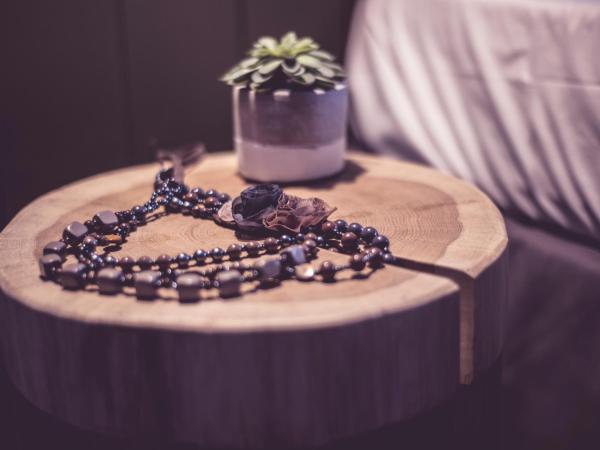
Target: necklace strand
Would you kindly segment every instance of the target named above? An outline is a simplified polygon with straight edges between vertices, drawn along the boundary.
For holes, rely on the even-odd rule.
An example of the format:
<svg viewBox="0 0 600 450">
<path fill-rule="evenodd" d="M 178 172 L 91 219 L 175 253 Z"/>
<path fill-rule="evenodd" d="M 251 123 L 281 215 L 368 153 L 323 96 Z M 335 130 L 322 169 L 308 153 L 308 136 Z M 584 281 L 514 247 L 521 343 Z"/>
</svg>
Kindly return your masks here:
<svg viewBox="0 0 600 450">
<path fill-rule="evenodd" d="M 261 287 L 277 284 L 287 279 L 334 281 L 337 273 L 344 270 L 360 272 L 366 268 L 377 270 L 387 263 L 395 263 L 395 257 L 389 252 L 389 240 L 374 228 L 340 220 L 323 222 L 293 235 L 281 234 L 258 241 L 233 243 L 225 249 L 217 247 L 210 250 L 198 249 L 191 253 L 182 252 L 175 256 L 161 255 L 155 258 L 145 256 L 135 259 L 128 256 L 117 258 L 110 253 L 119 248 L 138 227 L 167 214 L 179 213 L 203 219 L 213 219 L 221 206 L 230 199 L 230 195 L 211 189 L 205 191 L 198 187 L 192 189 L 168 176 L 169 170 L 160 170 L 156 176 L 153 193 L 147 202 L 122 211 L 101 211 L 85 222 L 73 222 L 65 228 L 61 239 L 47 244 L 39 261 L 41 276 L 71 290 L 83 289 L 88 285 L 96 285 L 100 294 L 113 295 L 122 292 L 125 287 L 133 287 L 138 299 L 152 299 L 158 296 L 159 288 L 176 289 L 180 302 L 195 302 L 203 297 L 202 291 L 217 289 L 221 298 L 238 297 L 243 282 L 254 283 Z M 337 265 L 325 260 L 316 268 L 309 262 L 315 259 L 319 250 L 329 248 L 351 256 L 346 264 Z M 244 261 L 268 255 L 249 264 Z M 77 262 L 66 263 L 68 256 L 72 256 Z M 165 213 L 155 212 L 163 206 Z"/>
</svg>

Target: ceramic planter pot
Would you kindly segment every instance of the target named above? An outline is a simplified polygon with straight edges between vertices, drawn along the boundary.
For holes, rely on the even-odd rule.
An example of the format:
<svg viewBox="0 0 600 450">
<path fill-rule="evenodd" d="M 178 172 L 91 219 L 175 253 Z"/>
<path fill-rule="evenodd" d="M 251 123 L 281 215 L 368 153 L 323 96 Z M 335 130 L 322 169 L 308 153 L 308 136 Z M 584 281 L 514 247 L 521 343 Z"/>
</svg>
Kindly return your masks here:
<svg viewBox="0 0 600 450">
<path fill-rule="evenodd" d="M 343 169 L 346 145 L 346 128 L 348 97 L 346 85 L 339 85 L 334 89 L 327 91 L 318 89 L 307 91 L 278 90 L 260 93 L 246 88 L 233 88 L 234 140 L 239 162 L 239 171 L 244 177 L 261 182 L 288 182 L 312 180 L 336 174 Z"/>
</svg>

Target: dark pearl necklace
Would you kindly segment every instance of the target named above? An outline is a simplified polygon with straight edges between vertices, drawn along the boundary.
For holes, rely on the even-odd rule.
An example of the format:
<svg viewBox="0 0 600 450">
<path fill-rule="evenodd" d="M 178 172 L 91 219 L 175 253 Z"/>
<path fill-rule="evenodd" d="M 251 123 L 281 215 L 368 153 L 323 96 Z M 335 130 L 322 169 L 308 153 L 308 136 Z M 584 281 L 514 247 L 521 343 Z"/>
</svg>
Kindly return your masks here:
<svg viewBox="0 0 600 450">
<path fill-rule="evenodd" d="M 127 256 L 117 258 L 110 253 L 126 240 L 128 236 L 153 218 L 158 218 L 163 214 L 155 212 L 162 206 L 167 213 L 178 213 L 204 219 L 213 219 L 221 206 L 230 199 L 229 195 L 210 189 L 206 191 L 200 188 L 189 189 L 186 185 L 167 177 L 168 171 L 162 170 L 156 176 L 153 193 L 147 202 L 124 211 L 101 211 L 85 222 L 73 222 L 65 228 L 61 239 L 47 244 L 39 261 L 41 275 L 44 279 L 56 281 L 66 289 L 82 289 L 89 285 L 95 285 L 101 294 L 118 294 L 125 287 L 133 287 L 138 298 L 149 299 L 157 297 L 159 288 L 176 289 L 181 302 L 199 301 L 203 290 L 217 289 L 223 298 L 238 296 L 243 282 L 255 283 L 258 287 L 275 284 L 291 278 L 307 282 L 318 278 L 326 282 L 334 281 L 337 273 L 343 270 L 363 271 L 367 267 L 372 270 L 380 269 L 384 263 L 394 263 L 395 258 L 389 251 L 389 240 L 372 227 L 364 227 L 357 223 L 347 224 L 345 220 L 325 221 L 294 235 L 282 234 L 259 241 L 243 243 L 233 243 L 225 249 L 217 247 L 210 250 L 198 249 L 191 253 L 180 253 L 174 256 L 164 254 L 157 257 L 142 256 L 136 260 Z M 348 263 L 339 265 L 324 260 L 317 268 L 311 264 L 320 248 L 329 248 L 351 255 Z M 246 260 L 271 255 L 252 262 Z M 76 261 L 66 263 L 69 256 Z"/>
</svg>

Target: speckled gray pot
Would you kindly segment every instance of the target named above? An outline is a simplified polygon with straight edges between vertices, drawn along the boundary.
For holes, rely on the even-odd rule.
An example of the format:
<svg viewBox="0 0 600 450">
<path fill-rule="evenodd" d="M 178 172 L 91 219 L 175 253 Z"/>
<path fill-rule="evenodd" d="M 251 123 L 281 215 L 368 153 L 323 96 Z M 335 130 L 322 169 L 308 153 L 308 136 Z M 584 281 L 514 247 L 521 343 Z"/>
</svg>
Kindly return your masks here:
<svg viewBox="0 0 600 450">
<path fill-rule="evenodd" d="M 279 90 L 263 93 L 257 93 L 245 88 L 233 88 L 234 129 L 234 142 L 239 161 L 239 170 L 244 177 L 263 182 L 283 182 L 311 180 L 336 174 L 343 169 L 346 144 L 346 127 L 348 98 L 346 85 L 339 85 L 336 89 L 325 91 L 317 89 L 313 91 L 299 91 Z"/>
</svg>

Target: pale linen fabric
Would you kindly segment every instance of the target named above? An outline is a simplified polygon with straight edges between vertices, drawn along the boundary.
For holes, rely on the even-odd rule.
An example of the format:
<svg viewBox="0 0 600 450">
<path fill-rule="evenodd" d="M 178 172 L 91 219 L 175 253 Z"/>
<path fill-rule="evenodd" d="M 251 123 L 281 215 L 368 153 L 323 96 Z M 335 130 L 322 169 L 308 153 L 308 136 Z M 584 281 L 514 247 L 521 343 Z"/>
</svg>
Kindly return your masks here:
<svg viewBox="0 0 600 450">
<path fill-rule="evenodd" d="M 374 151 L 423 162 L 477 184 L 503 208 L 539 222 L 546 222 L 600 241 L 600 2 L 469 0 L 365 0 L 357 4 L 348 48 L 347 63 L 351 93 L 353 127 L 358 137 Z"/>
</svg>

